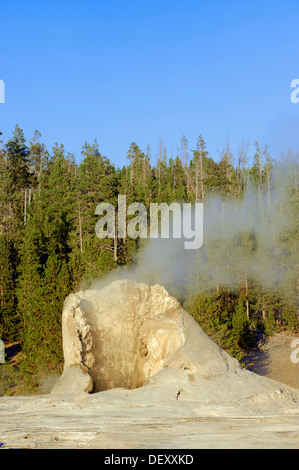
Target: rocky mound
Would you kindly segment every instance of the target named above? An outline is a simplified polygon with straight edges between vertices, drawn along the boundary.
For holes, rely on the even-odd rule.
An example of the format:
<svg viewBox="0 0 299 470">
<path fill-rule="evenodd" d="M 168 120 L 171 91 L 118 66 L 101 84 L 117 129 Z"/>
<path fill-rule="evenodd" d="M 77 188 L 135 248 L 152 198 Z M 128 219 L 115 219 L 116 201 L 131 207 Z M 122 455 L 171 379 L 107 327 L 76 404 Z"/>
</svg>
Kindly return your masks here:
<svg viewBox="0 0 299 470">
<path fill-rule="evenodd" d="M 299 411 L 299 394 L 297 390 L 270 379 L 264 378 L 242 368 L 239 363 L 211 340 L 174 297 L 170 296 L 162 286 L 150 286 L 129 280 L 114 281 L 103 289 L 83 291 L 68 296 L 65 302 L 62 320 L 63 346 L 65 362 L 63 373 L 52 390 L 52 394 L 72 394 L 104 392 L 103 397 L 109 395 L 123 397 L 123 389 L 132 391 L 126 394 L 126 400 L 138 402 L 144 401 L 152 404 L 175 399 L 188 403 L 199 410 L 213 407 L 218 410 L 227 408 L 257 413 L 262 412 Z"/>
<path fill-rule="evenodd" d="M 147 285 L 125 280 L 115 282 L 100 290 L 91 290 L 70 295 L 65 302 L 63 313 L 63 345 L 65 361 L 64 370 L 53 389 L 52 394 L 26 397 L 0 397 L 0 425 L 1 445 L 5 448 L 133 448 L 191 449 L 196 448 L 298 448 L 299 436 L 299 390 L 243 369 L 238 362 L 216 345 L 174 298 L 169 295 L 163 287 Z"/>
</svg>

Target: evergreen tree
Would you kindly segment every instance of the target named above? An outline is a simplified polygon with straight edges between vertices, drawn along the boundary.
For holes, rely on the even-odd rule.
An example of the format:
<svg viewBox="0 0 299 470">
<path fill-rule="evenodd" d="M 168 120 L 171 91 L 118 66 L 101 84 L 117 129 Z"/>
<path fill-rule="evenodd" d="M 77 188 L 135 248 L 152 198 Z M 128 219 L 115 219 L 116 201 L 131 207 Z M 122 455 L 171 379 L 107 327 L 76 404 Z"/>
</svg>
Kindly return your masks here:
<svg viewBox="0 0 299 470">
<path fill-rule="evenodd" d="M 221 156 L 221 159 L 218 166 L 219 168 L 219 189 L 223 196 L 227 197 L 231 197 L 236 195 L 237 191 L 237 182 L 236 173 L 232 163 L 233 156 L 229 144 L 227 140 L 226 144 Z"/>
<path fill-rule="evenodd" d="M 51 253 L 48 258 L 44 269 L 43 284 L 43 296 L 41 303 L 44 318 L 43 325 L 43 358 L 46 363 L 47 360 L 47 366 L 59 365 L 63 362 L 62 349 L 61 322 L 61 316 L 63 308 L 63 304 L 66 297 L 70 292 L 72 287 L 71 280 L 71 276 L 68 264 L 55 253 Z"/>
<path fill-rule="evenodd" d="M 299 227 L 298 156 L 290 152 L 274 162 L 267 147 L 256 143 L 253 163 L 248 164 L 248 145 L 241 144 L 235 169 L 231 150 L 227 142 L 218 162 L 208 153 L 204 139 L 201 135 L 189 161 L 188 140 L 183 136 L 178 156 L 170 159 L 161 139 L 157 164 L 151 168 L 149 147 L 144 154 L 135 142 L 131 144 L 127 156 L 130 163 L 116 170 L 107 157 L 102 156 L 97 142 L 85 143 L 82 149 L 82 161 L 77 165 L 74 154 L 66 153 L 63 145 L 55 144 L 51 156 L 41 142 L 40 132 L 36 131 L 28 147 L 22 130 L 17 125 L 12 136 L 0 149 L 0 335 L 7 341 L 21 340 L 23 349 L 20 364 L 20 372 L 36 383 L 42 368 L 62 370 L 61 317 L 64 300 L 67 294 L 80 288 L 88 288 L 94 279 L 104 276 L 118 265 L 132 265 L 143 245 L 140 239 L 99 239 L 94 232 L 98 217 L 94 214 L 97 204 L 108 201 L 116 208 L 119 194 L 127 195 L 127 204 L 138 201 L 144 203 L 148 209 L 151 202 L 205 202 L 204 243 L 201 249 L 183 256 L 182 270 L 175 272 L 174 258 L 170 264 L 170 288 L 186 301 L 186 307 L 204 329 L 219 345 L 240 360 L 246 348 L 252 346 L 254 327 L 267 335 L 285 328 L 298 333 L 299 305 Z M 176 282 L 179 274 L 180 280 L 179 288 Z"/>
<path fill-rule="evenodd" d="M 31 182 L 31 178 L 29 170 L 28 151 L 25 138 L 22 130 L 16 125 L 12 138 L 7 143 L 4 148 L 6 161 L 6 173 L 4 181 L 3 179 L 4 184 L 5 198 L 4 196 L 6 218 L 5 223 L 12 236 L 17 237 L 19 236 L 19 231 L 24 223 L 24 215 L 26 191 L 30 186 Z"/>
<path fill-rule="evenodd" d="M 31 175 L 32 173 L 35 181 L 39 181 L 42 170 L 46 167 L 47 161 L 49 157 L 49 153 L 46 149 L 46 145 L 40 142 L 41 134 L 36 130 L 30 143 L 28 150 L 28 158 Z"/>
<path fill-rule="evenodd" d="M 47 239 L 47 249 L 49 253 L 55 252 L 67 260 L 71 249 L 69 242 L 70 234 L 75 222 L 75 212 L 77 204 L 75 192 L 75 179 L 70 170 L 70 163 L 65 155 L 64 147 L 56 144 L 53 149 L 53 154 L 50 159 L 47 169 L 41 180 L 42 188 L 40 196 L 42 208 L 43 226 L 44 235 Z"/>
<path fill-rule="evenodd" d="M 17 288 L 18 308 L 18 312 L 21 318 L 22 331 L 23 367 L 23 371 L 30 372 L 30 374 L 36 374 L 40 365 L 43 361 L 43 348 L 45 339 L 45 335 L 43 301 L 43 290 L 44 286 L 43 277 L 43 270 L 40 257 L 41 247 L 41 234 L 39 228 L 33 220 L 29 219 L 24 231 L 24 236 L 21 247 L 20 254 L 21 259 L 18 268 L 18 284 Z"/>
<path fill-rule="evenodd" d="M 233 334 L 236 339 L 238 343 L 242 348 L 246 348 L 254 345 L 254 338 L 250 329 L 250 324 L 246 314 L 246 310 L 244 305 L 244 301 L 242 297 L 240 297 L 233 316 L 232 319 L 232 328 Z"/>
<path fill-rule="evenodd" d="M 86 261 L 87 268 L 90 274 L 94 275 L 99 274 L 102 270 L 106 271 L 107 261 L 109 266 L 113 266 L 118 259 L 118 240 L 107 239 L 103 240 L 98 239 L 95 234 L 95 227 L 98 219 L 95 214 L 96 206 L 102 202 L 108 202 L 112 204 L 116 207 L 117 203 L 117 182 L 115 169 L 110 163 L 108 159 L 100 154 L 97 142 L 95 141 L 91 146 L 86 142 L 82 150 L 83 159 L 78 169 L 78 175 L 76 179 L 76 214 L 77 227 L 73 233 L 76 234 L 77 244 L 77 250 L 80 246 L 80 251 Z"/>
<path fill-rule="evenodd" d="M 12 140 L 11 138 L 5 146 L 7 158 L 8 166 L 8 170 L 10 178 L 11 183 L 15 190 L 24 188 L 28 185 L 30 177 L 29 172 L 28 147 L 27 149 L 25 137 L 23 132 L 17 124 L 13 133 Z"/>
<path fill-rule="evenodd" d="M 0 339 L 7 341 L 14 341 L 19 339 L 19 317 L 16 311 L 15 279 L 15 264 L 14 257 L 15 255 L 13 246 L 7 235 L 0 235 L 0 264 L 1 268 L 0 273 Z"/>
</svg>

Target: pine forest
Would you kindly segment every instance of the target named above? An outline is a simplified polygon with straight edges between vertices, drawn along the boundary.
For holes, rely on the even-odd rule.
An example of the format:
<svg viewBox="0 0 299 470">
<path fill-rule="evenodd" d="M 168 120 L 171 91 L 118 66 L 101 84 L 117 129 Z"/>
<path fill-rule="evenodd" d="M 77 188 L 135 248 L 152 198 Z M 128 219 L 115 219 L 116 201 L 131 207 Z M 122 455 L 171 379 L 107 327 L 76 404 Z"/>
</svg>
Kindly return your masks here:
<svg viewBox="0 0 299 470">
<path fill-rule="evenodd" d="M 120 270 L 129 274 L 139 267 L 140 259 L 147 266 L 151 283 L 160 282 L 177 297 L 208 335 L 224 349 L 239 360 L 263 337 L 285 329 L 295 333 L 299 331 L 299 220 L 298 216 L 299 202 L 298 186 L 299 174 L 299 158 L 289 151 L 274 158 L 267 146 L 259 141 L 253 142 L 244 141 L 236 154 L 232 153 L 228 139 L 219 155 L 211 155 L 202 134 L 195 142 L 189 142 L 184 135 L 180 138 L 180 146 L 174 155 L 164 148 L 162 138 L 155 156 L 149 146 L 143 152 L 134 141 L 127 151 L 126 165 L 119 168 L 105 156 L 96 140 L 83 145 L 80 158 L 66 152 L 63 144 L 56 144 L 51 150 L 46 147 L 38 130 L 28 140 L 17 124 L 8 141 L 0 136 L 0 325 L 0 338 L 7 344 L 16 343 L 20 348 L 18 362 L 1 364 L 0 395 L 34 392 L 38 390 L 43 376 L 61 373 L 63 365 L 61 318 L 64 300 L 70 292 L 88 288 L 92 283 Z M 94 232 L 99 217 L 95 213 L 96 205 L 106 201 L 117 207 L 118 195 L 126 195 L 127 203 L 141 202 L 148 208 L 150 203 L 204 203 L 204 243 L 199 250 L 170 251 L 167 259 L 167 240 L 163 241 L 166 248 L 157 265 L 143 257 L 150 244 L 149 239 L 131 238 L 99 239 Z"/>
</svg>

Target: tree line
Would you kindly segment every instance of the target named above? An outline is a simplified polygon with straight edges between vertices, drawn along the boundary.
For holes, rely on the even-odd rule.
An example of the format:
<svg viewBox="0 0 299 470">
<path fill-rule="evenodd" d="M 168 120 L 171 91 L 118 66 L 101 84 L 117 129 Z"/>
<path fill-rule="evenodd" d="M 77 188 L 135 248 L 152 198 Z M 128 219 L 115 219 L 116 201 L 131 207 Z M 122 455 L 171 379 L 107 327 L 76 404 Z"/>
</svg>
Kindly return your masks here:
<svg viewBox="0 0 299 470">
<path fill-rule="evenodd" d="M 17 124 L 11 137 L 0 149 L 0 338 L 7 342 L 22 341 L 22 355 L 17 371 L 36 383 L 41 369 L 60 371 L 63 363 L 61 329 L 61 317 L 64 299 L 71 291 L 88 288 L 94 279 L 104 277 L 118 267 L 133 265 L 142 245 L 140 239 L 98 239 L 95 234 L 96 217 L 95 208 L 100 202 L 111 202 L 116 208 L 118 194 L 126 194 L 128 203 L 141 202 L 148 208 L 151 202 L 203 202 L 208 207 L 217 201 L 222 212 L 243 202 L 250 190 L 254 192 L 254 209 L 258 215 L 257 228 L 266 223 L 266 244 L 261 242 L 262 237 L 253 226 L 234 234 L 229 241 L 234 247 L 234 262 L 227 260 L 227 248 L 223 249 L 220 238 L 209 236 L 204 246 L 194 258 L 186 275 L 185 286 L 178 294 L 188 310 L 205 330 L 223 347 L 240 359 L 245 349 L 254 343 L 256 331 L 270 333 L 279 328 L 298 330 L 298 300 L 299 284 L 298 261 L 298 155 L 285 154 L 277 162 L 271 157 L 268 148 L 256 141 L 254 155 L 249 155 L 249 142 L 242 143 L 237 155 L 233 157 L 228 141 L 217 161 L 208 152 L 204 139 L 200 134 L 194 149 L 190 149 L 188 140 L 184 135 L 175 158 L 169 156 L 161 140 L 156 164 L 152 164 L 150 147 L 144 153 L 134 141 L 127 152 L 127 165 L 117 167 L 101 154 L 97 141 L 82 145 L 80 162 L 61 145 L 55 144 L 50 153 L 37 130 L 28 144 L 21 128 Z M 283 274 L 268 284 L 248 268 L 253 253 L 281 267 Z M 274 224 L 274 217 L 283 220 L 288 213 L 288 224 Z M 277 175 L 283 176 L 282 181 L 277 186 Z M 203 272 L 195 266 L 203 266 L 207 268 Z"/>
</svg>

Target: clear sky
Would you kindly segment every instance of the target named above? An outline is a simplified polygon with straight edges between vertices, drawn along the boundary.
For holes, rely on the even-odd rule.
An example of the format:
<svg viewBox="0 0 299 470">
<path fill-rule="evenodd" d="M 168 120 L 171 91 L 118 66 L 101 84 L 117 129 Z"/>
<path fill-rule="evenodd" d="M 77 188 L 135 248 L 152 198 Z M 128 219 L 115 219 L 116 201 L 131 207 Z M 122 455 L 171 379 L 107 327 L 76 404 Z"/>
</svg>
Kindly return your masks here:
<svg viewBox="0 0 299 470">
<path fill-rule="evenodd" d="M 134 140 L 144 152 L 149 143 L 152 150 L 152 161 L 155 162 L 161 136 L 169 155 L 176 156 L 182 134 L 188 138 L 190 150 L 195 148 L 198 135 L 202 134 L 213 157 L 217 159 L 227 137 L 235 153 L 243 139 L 260 139 L 269 144 L 273 156 L 288 149 L 299 150 L 299 105 L 291 102 L 291 81 L 299 77 L 299 0 L 272 1 L 198 0 L 117 0 L 74 0 L 28 1 L 0 0 L 0 77 L 5 83 L 5 103 L 0 105 L 0 129 L 4 134 L 5 141 L 9 138 L 16 123 L 24 130 L 26 138 L 30 139 L 36 129 L 41 132 L 43 140 L 50 151 L 55 142 L 63 143 L 67 152 L 73 152 L 79 161 L 81 148 L 85 141 L 98 140 L 101 153 L 108 156 L 116 166 L 124 164 L 130 143 Z"/>
</svg>

